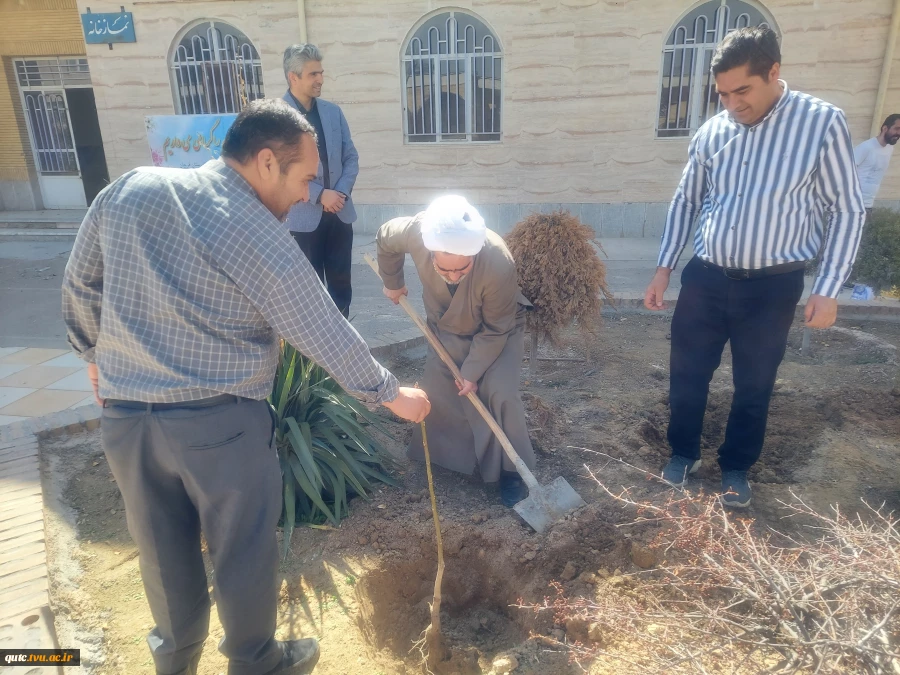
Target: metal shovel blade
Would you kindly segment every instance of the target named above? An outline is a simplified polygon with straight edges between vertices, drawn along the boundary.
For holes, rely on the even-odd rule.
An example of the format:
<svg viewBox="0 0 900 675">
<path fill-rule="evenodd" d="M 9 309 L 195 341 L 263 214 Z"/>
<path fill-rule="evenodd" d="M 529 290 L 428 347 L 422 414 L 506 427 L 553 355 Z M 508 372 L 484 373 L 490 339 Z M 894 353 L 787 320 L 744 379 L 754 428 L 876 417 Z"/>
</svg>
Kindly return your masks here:
<svg viewBox="0 0 900 675">
<path fill-rule="evenodd" d="M 584 505 L 584 501 L 563 477 L 558 477 L 549 484 L 530 490 L 528 497 L 516 504 L 513 508 L 536 532 L 541 533 L 556 521 L 561 519 L 568 513 Z"/>
</svg>

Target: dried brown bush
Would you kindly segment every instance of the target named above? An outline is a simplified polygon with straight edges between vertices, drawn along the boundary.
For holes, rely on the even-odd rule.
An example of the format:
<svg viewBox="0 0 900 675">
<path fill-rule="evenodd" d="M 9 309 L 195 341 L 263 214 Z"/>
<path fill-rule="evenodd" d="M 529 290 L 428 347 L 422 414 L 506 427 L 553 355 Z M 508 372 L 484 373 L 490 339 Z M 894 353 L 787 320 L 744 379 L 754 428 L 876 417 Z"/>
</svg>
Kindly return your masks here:
<svg viewBox="0 0 900 675">
<path fill-rule="evenodd" d="M 627 489 L 613 493 L 591 472 L 601 489 L 636 516 L 618 527 L 651 526 L 660 528 L 656 548 L 665 552 L 657 568 L 602 581 L 594 598 L 566 596 L 562 586 L 536 610 L 553 612 L 559 625 L 587 625 L 593 638 L 567 645 L 579 663 L 596 658 L 617 663 L 617 673 L 629 675 L 648 672 L 757 674 L 858 673 L 893 675 L 900 673 L 900 531 L 893 515 L 866 505 L 862 513 L 850 517 L 835 507 L 830 515 L 821 514 L 795 495 L 790 503 L 782 502 L 787 516 L 801 519 L 800 535 L 788 536 L 770 529 L 763 532 L 749 520 L 732 516 L 714 497 L 675 492 L 663 504 L 634 500 Z"/>
<path fill-rule="evenodd" d="M 539 337 L 558 345 L 561 330 L 576 321 L 582 331 L 594 331 L 598 325 L 603 299 L 613 300 L 606 281 L 606 269 L 597 252 L 603 250 L 595 240 L 593 230 L 567 211 L 561 210 L 549 214 L 533 213 L 517 225 L 506 237 L 507 244 L 515 260 L 520 284 L 524 295 L 534 304 L 534 310 L 527 315 L 528 329 L 536 332 Z"/>
</svg>

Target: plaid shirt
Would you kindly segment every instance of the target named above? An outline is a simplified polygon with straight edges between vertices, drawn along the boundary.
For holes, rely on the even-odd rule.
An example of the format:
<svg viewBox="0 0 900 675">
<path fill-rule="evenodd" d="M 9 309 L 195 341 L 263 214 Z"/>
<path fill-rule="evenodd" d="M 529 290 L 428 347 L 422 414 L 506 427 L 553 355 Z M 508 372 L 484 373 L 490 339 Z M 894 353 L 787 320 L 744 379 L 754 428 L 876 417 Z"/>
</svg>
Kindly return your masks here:
<svg viewBox="0 0 900 675">
<path fill-rule="evenodd" d="M 388 402 L 398 396 L 398 383 L 392 374 L 375 361 L 362 337 L 341 315 L 289 233 L 260 201 L 248 182 L 218 159 L 194 170 L 142 168 L 129 172 L 110 185 L 94 201 L 81 226 L 65 272 L 63 287 L 63 314 L 71 346 L 84 360 L 97 363 L 100 374 L 100 397 L 145 402 L 178 402 L 196 400 L 226 393 L 260 400 L 270 395 L 279 355 L 279 335 L 328 371 L 347 390 L 367 402 Z"/>
</svg>

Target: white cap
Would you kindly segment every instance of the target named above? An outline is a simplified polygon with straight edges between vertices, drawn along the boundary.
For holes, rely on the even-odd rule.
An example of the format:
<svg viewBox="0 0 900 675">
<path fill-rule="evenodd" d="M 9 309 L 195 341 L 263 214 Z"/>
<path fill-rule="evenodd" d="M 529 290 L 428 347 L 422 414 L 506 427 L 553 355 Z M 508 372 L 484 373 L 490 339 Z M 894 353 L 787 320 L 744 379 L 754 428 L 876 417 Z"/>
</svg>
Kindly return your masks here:
<svg viewBox="0 0 900 675">
<path fill-rule="evenodd" d="M 447 195 L 435 199 L 426 210 L 421 219 L 421 231 L 424 244 L 429 251 L 442 252 L 464 256 L 475 256 L 482 248 L 486 238 L 486 227 L 483 219 L 475 208 L 463 197 L 456 195 Z"/>
</svg>

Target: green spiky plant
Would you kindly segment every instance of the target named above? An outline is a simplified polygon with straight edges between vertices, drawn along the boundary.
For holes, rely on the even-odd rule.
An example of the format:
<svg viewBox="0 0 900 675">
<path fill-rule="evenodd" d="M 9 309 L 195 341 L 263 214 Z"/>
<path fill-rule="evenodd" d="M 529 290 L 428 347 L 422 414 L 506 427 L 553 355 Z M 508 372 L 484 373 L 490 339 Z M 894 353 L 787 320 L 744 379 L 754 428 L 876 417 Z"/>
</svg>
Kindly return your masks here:
<svg viewBox="0 0 900 675">
<path fill-rule="evenodd" d="M 336 526 L 349 512 L 349 501 L 355 494 L 367 499 L 376 482 L 397 485 L 387 472 L 396 467 L 392 457 L 374 435 L 373 430 L 385 431 L 381 422 L 358 401 L 351 396 L 320 367 L 284 342 L 270 401 L 276 418 L 276 444 L 283 477 L 283 556 L 287 555 L 296 523 L 319 525 L 329 522 Z"/>
</svg>

